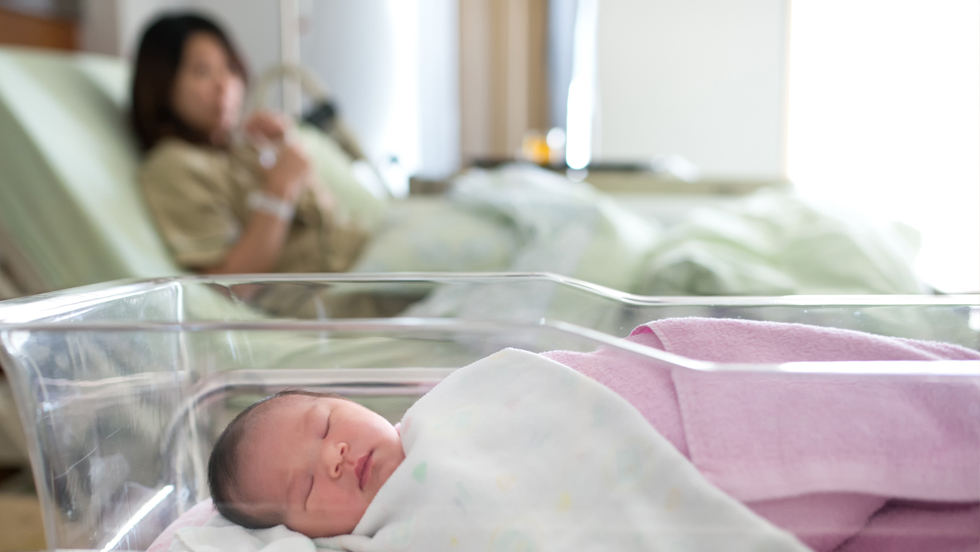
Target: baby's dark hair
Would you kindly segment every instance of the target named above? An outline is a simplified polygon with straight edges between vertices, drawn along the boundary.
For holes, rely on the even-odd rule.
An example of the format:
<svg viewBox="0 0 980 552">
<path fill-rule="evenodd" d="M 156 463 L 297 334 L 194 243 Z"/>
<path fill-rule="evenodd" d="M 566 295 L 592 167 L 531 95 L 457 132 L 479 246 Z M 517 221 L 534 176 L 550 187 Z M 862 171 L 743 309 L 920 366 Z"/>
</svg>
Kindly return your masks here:
<svg viewBox="0 0 980 552">
<path fill-rule="evenodd" d="M 221 433 L 214 445 L 208 464 L 208 484 L 213 503 L 218 512 L 230 521 L 249 529 L 266 529 L 282 522 L 278 519 L 251 514 L 243 510 L 241 503 L 236 503 L 231 496 L 232 489 L 239 485 L 240 450 L 247 432 L 257 412 L 276 399 L 289 396 L 303 396 L 315 398 L 328 398 L 347 399 L 339 395 L 295 389 L 290 389 L 275 394 L 257 401 L 238 414 Z"/>
</svg>

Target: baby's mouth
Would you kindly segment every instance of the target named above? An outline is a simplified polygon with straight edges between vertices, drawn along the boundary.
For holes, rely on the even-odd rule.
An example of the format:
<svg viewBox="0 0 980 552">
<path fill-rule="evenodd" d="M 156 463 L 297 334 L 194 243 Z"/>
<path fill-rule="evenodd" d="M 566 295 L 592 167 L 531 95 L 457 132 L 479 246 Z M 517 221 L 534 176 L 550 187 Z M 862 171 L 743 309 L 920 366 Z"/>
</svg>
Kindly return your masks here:
<svg viewBox="0 0 980 552">
<path fill-rule="evenodd" d="M 359 488 L 363 490 L 369 478 L 372 465 L 371 459 L 373 455 L 373 451 L 359 459 L 355 467 L 355 475 L 359 481 Z"/>
</svg>

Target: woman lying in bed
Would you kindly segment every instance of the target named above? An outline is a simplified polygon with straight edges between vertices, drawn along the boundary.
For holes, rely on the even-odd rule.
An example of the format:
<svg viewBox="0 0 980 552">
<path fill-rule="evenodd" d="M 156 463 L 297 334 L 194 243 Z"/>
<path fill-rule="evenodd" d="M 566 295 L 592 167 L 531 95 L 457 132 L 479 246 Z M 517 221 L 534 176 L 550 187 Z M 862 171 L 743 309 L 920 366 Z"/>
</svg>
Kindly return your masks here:
<svg viewBox="0 0 980 552">
<path fill-rule="evenodd" d="M 376 414 L 343 398 L 299 392 L 280 394 L 245 410 L 221 435 L 208 465 L 212 496 L 220 514 L 253 531 L 249 533 L 218 517 L 206 528 L 181 530 L 172 550 L 314 550 L 464 549 L 769 550 L 961 550 L 980 540 L 980 393 L 976 378 L 918 379 L 834 375 L 739 374 L 672 369 L 605 348 L 591 353 L 552 352 L 539 355 L 508 349 L 455 372 L 410 408 L 397 429 Z M 781 363 L 799 361 L 979 359 L 979 353 L 955 346 L 801 325 L 687 318 L 658 321 L 638 327 L 627 340 L 687 357 L 719 362 Z"/>
<path fill-rule="evenodd" d="M 290 125 L 286 118 L 267 112 L 256 113 L 241 125 L 247 140 L 233 140 L 233 132 L 239 127 L 247 75 L 242 60 L 225 33 L 214 23 L 197 15 L 164 15 L 144 32 L 137 55 L 132 92 L 132 122 L 145 155 L 139 178 L 155 222 L 177 262 L 189 270 L 217 274 L 280 272 L 335 272 L 347 270 L 356 259 L 368 235 L 353 223 L 341 222 L 334 214 L 333 200 L 326 189 L 315 182 L 310 163 L 301 147 L 289 139 Z"/>
</svg>

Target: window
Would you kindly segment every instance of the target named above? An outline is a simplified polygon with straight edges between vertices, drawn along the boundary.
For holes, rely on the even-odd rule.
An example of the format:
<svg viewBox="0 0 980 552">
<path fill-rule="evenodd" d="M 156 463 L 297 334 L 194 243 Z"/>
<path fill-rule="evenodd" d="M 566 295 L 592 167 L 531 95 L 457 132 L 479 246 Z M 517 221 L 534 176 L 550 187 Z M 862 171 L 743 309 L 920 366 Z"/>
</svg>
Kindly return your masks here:
<svg viewBox="0 0 980 552">
<path fill-rule="evenodd" d="M 917 265 L 921 275 L 933 286 L 948 293 L 980 290 L 980 23 L 980 3 L 975 0 L 792 0 L 790 21 L 790 73 L 787 159 L 789 176 L 804 194 L 823 197 L 861 210 L 875 217 L 904 222 L 921 231 L 922 246 Z"/>
</svg>

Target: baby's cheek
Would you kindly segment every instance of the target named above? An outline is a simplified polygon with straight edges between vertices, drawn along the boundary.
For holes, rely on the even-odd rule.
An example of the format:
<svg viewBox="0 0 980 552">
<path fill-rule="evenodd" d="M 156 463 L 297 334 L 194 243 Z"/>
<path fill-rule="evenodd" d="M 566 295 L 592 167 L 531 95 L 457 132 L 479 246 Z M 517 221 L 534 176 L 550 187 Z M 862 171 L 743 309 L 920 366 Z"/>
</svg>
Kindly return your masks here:
<svg viewBox="0 0 980 552">
<path fill-rule="evenodd" d="M 367 505 L 360 500 L 338 501 L 322 507 L 308 509 L 306 513 L 310 516 L 310 526 L 316 528 L 309 532 L 299 531 L 309 536 L 314 535 L 325 537 L 334 536 L 352 533 L 367 509 Z"/>
</svg>

